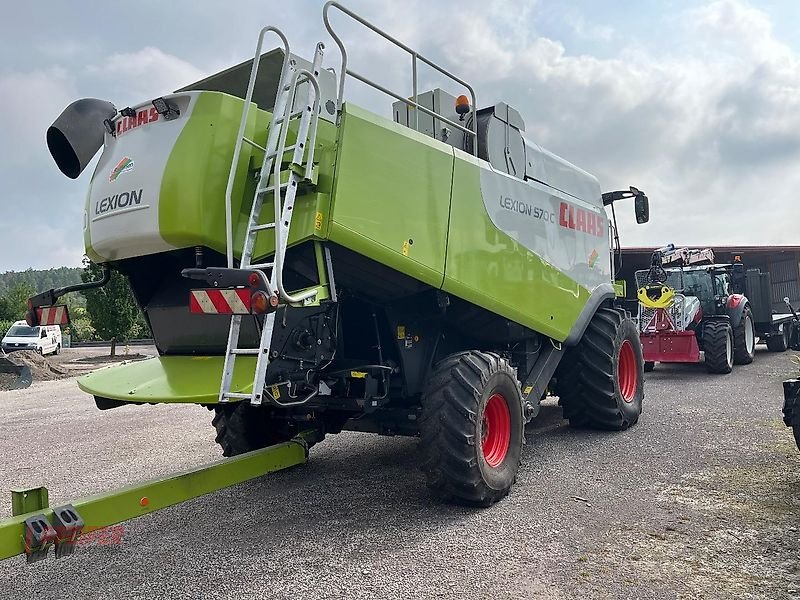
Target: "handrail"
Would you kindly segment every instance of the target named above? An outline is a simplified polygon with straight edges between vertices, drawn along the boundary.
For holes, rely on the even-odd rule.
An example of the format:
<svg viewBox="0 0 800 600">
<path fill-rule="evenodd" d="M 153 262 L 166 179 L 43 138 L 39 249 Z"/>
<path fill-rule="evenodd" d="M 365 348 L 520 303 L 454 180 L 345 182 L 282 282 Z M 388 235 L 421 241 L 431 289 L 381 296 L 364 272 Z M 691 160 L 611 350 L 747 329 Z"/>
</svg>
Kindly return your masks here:
<svg viewBox="0 0 800 600">
<path fill-rule="evenodd" d="M 290 295 L 285 289 L 283 283 L 283 267 L 288 241 L 288 230 L 283 221 L 283 213 L 288 207 L 281 206 L 280 195 L 281 158 L 285 152 L 289 121 L 301 76 L 309 83 L 314 92 L 314 100 L 301 117 L 297 138 L 293 154 L 292 164 L 302 163 L 304 153 L 308 153 L 304 178 L 310 178 L 313 167 L 314 148 L 319 110 L 321 102 L 321 91 L 317 78 L 317 74 L 301 68 L 296 71 L 290 83 L 289 98 L 284 109 L 281 133 L 273 168 L 274 204 L 274 212 L 276 232 L 276 239 L 273 271 L 274 279 L 281 298 L 288 303 L 298 303 L 314 295 L 317 291 L 313 290 Z M 312 68 L 319 69 L 323 44 L 318 43 L 315 60 Z M 310 127 L 312 136 L 307 140 L 304 139 Z M 292 210 L 294 206 L 289 206 L 287 210 Z"/>
<path fill-rule="evenodd" d="M 476 99 L 474 90 L 469 84 L 438 65 L 343 6 L 334 0 L 330 0 L 323 6 L 323 20 L 327 30 L 339 48 L 342 59 L 339 80 L 339 86 L 337 102 L 337 112 L 341 113 L 346 75 L 350 75 L 356 79 L 410 106 L 450 125 L 475 138 L 472 147 L 473 154 L 477 156 L 477 134 Z M 347 68 L 347 54 L 344 44 L 341 39 L 334 31 L 329 21 L 328 12 L 331 7 L 336 8 L 362 25 L 383 37 L 411 55 L 412 61 L 412 100 L 401 96 Z M 462 86 L 468 90 L 471 98 L 471 128 L 464 127 L 423 106 L 418 103 L 417 76 L 417 60 L 424 63 Z M 418 130 L 418 112 L 415 112 L 415 130 Z"/>
<path fill-rule="evenodd" d="M 247 141 L 244 135 L 261 57 L 261 49 L 265 35 L 269 32 L 273 32 L 280 38 L 284 48 L 284 56 L 281 73 L 281 79 L 287 71 L 289 60 L 289 45 L 286 36 L 278 29 L 272 26 L 266 26 L 260 31 L 256 47 L 247 90 L 235 148 L 228 180 L 226 188 L 225 205 L 226 233 L 226 244 L 227 264 L 228 268 L 233 268 L 234 257 L 233 252 L 232 209 L 232 193 L 241 151 L 242 143 Z"/>
</svg>

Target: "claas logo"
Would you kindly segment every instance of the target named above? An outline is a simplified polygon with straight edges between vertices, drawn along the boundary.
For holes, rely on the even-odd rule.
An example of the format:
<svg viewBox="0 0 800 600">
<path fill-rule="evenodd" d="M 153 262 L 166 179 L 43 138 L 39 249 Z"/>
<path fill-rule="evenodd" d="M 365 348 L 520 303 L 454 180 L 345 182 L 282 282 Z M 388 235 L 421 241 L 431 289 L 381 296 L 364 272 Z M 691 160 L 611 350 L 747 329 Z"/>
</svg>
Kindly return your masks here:
<svg viewBox="0 0 800 600">
<path fill-rule="evenodd" d="M 561 202 L 559 208 L 559 224 L 561 227 L 578 231 L 598 237 L 603 237 L 606 233 L 605 217 L 603 215 L 586 210 L 566 202 Z"/>
</svg>

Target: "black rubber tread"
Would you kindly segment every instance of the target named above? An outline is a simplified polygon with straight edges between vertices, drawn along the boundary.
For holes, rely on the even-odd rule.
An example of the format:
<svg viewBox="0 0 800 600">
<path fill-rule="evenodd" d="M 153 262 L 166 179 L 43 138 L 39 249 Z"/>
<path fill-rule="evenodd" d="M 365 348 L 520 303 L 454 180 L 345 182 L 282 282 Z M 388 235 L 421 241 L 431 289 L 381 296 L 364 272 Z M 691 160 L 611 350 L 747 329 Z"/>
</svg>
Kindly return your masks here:
<svg viewBox="0 0 800 600">
<path fill-rule="evenodd" d="M 610 308 L 601 307 L 594 315 L 583 337 L 577 345 L 566 352 L 556 373 L 555 391 L 563 410 L 564 416 L 574 427 L 588 427 L 607 430 L 624 430 L 635 424 L 641 415 L 644 393 L 643 382 L 644 364 L 638 330 L 635 324 L 621 312 Z M 618 378 L 618 360 L 620 347 L 625 340 L 632 342 L 637 358 L 638 379 L 636 393 L 631 402 L 626 402 L 620 392 Z"/>
<path fill-rule="evenodd" d="M 767 347 L 770 352 L 784 352 L 788 349 L 789 345 L 790 329 L 788 325 L 784 325 L 783 333 L 780 335 L 774 335 L 767 338 L 766 343 Z"/>
<path fill-rule="evenodd" d="M 469 350 L 449 356 L 436 365 L 423 394 L 421 411 L 419 419 L 421 468 L 425 474 L 428 486 L 434 493 L 444 499 L 474 506 L 489 506 L 507 495 L 515 482 L 520 463 L 524 432 L 524 424 L 521 394 L 515 372 L 506 360 L 495 354 Z M 489 467 L 482 454 L 481 439 L 483 410 L 490 396 L 496 392 L 501 393 L 507 402 L 511 416 L 511 438 L 508 452 L 503 462 L 495 468 Z"/>
<path fill-rule="evenodd" d="M 644 372 L 650 372 L 654 371 L 655 367 L 655 362 L 651 361 L 646 361 L 644 362 L 644 366 L 643 368 Z"/>
<path fill-rule="evenodd" d="M 253 406 L 247 401 L 215 405 L 212 423 L 216 430 L 215 441 L 222 447 L 224 456 L 229 457 L 290 440 L 296 434 L 286 421 L 275 418 L 269 407 Z"/>
<path fill-rule="evenodd" d="M 704 325 L 703 334 L 703 347 L 707 369 L 710 373 L 721 374 L 731 373 L 732 365 L 727 362 L 727 349 L 726 351 L 727 338 L 731 336 L 731 343 L 733 333 L 730 324 L 724 321 L 709 321 Z"/>
<path fill-rule="evenodd" d="M 743 365 L 752 363 L 755 355 L 755 324 L 753 320 L 751 307 L 748 304 L 744 309 L 739 322 L 738 326 L 733 329 L 734 341 L 734 346 L 733 350 L 734 356 L 734 363 L 738 365 Z M 752 352 L 747 352 L 745 341 L 745 323 L 748 316 L 753 330 L 753 345 Z"/>
</svg>

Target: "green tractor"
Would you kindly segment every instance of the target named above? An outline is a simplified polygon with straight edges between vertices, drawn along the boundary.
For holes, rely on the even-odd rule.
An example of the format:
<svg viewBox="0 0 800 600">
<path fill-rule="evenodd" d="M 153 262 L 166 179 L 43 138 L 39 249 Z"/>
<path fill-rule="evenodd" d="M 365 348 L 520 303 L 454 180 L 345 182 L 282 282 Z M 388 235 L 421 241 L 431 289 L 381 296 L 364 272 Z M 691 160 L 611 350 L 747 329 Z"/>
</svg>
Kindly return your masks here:
<svg viewBox="0 0 800 600">
<path fill-rule="evenodd" d="M 209 407 L 224 456 L 240 455 L 302 436 L 309 446 L 343 430 L 420 437 L 422 469 L 432 490 L 446 498 L 483 507 L 508 495 L 520 465 L 525 424 L 536 416 L 548 389 L 557 394 L 566 418 L 575 426 L 622 431 L 638 421 L 643 400 L 643 363 L 638 332 L 628 314 L 617 308 L 609 241 L 617 229 L 604 208 L 620 200 L 633 198 L 638 222 L 648 221 L 648 198 L 637 189 L 603 194 L 596 178 L 526 138 L 521 114 L 503 102 L 478 109 L 472 87 L 422 55 L 412 51 L 413 96 L 393 92 L 354 71 L 346 48 L 329 19 L 335 9 L 402 49 L 409 49 L 334 1 L 324 7 L 324 22 L 342 57 L 335 70 L 323 68 L 324 44 L 317 45 L 309 61 L 291 53 L 284 34 L 271 26 L 261 30 L 254 58 L 171 93 L 120 109 L 107 102 L 86 98 L 70 105 L 47 132 L 48 146 L 60 170 L 75 179 L 102 146 L 86 203 L 84 239 L 87 255 L 95 262 L 126 274 L 151 331 L 160 356 L 146 361 L 95 371 L 77 382 L 101 409 L 156 403 L 193 403 Z M 345 83 L 355 79 L 392 96 L 394 119 L 387 119 L 345 101 Z M 451 82 L 459 97 L 439 89 L 417 92 L 416 66 L 423 63 Z M 68 289 L 32 298 L 28 318 L 32 323 Z M 277 36 L 281 46 L 262 54 L 265 36 Z"/>
</svg>

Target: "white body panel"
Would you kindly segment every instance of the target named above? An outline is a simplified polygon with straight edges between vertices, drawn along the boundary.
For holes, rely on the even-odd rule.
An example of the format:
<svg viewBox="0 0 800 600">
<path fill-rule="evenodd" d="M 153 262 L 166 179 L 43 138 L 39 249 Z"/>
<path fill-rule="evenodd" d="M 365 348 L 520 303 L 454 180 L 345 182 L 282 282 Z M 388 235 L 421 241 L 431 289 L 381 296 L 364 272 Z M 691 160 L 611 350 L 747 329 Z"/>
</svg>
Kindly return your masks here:
<svg viewBox="0 0 800 600">
<path fill-rule="evenodd" d="M 601 194 L 599 184 L 594 179 L 594 189 L 589 197 L 596 198 L 594 202 L 579 199 L 534 181 L 523 181 L 494 169 L 487 163 L 481 162 L 481 189 L 485 208 L 493 224 L 523 246 L 589 290 L 609 281 L 611 276 L 609 260 L 608 219 L 600 204 Z M 590 182 L 584 181 L 581 185 L 590 190 Z"/>
<path fill-rule="evenodd" d="M 106 134 L 103 152 L 93 175 L 84 218 L 84 228 L 88 230 L 88 238 L 95 253 L 107 260 L 114 260 L 171 250 L 175 248 L 162 238 L 159 231 L 159 198 L 162 179 L 171 152 L 190 115 L 198 94 L 189 92 L 167 98 L 179 107 L 181 116 L 171 121 L 156 113 L 149 102 L 135 107 L 138 124 L 134 127 L 125 127 L 135 118 L 119 117 L 115 120 L 117 135 Z"/>
</svg>

